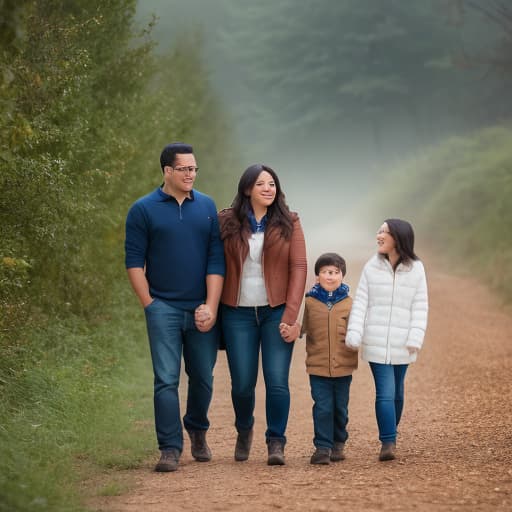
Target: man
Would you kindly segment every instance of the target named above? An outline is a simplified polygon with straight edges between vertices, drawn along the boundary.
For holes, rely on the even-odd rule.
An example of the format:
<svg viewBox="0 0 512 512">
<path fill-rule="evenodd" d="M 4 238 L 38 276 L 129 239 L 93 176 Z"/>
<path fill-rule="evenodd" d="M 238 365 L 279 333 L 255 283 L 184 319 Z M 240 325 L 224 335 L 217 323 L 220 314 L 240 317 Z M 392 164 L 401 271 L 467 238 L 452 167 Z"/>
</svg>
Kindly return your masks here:
<svg viewBox="0 0 512 512">
<path fill-rule="evenodd" d="M 205 440 L 209 425 L 207 414 L 212 395 L 213 371 L 217 356 L 218 340 L 215 324 L 225 269 L 222 243 L 220 239 L 216 206 L 211 198 L 193 189 L 198 170 L 192 146 L 182 143 L 171 143 L 162 150 L 160 161 L 164 180 L 163 185 L 135 202 L 129 211 L 126 223 L 126 266 L 130 282 L 145 311 L 154 375 L 154 404 L 156 433 L 161 455 L 155 471 L 176 471 L 183 446 L 183 437 L 178 390 L 182 352 L 188 379 L 188 391 L 186 412 L 183 423 L 190 436 L 192 456 L 199 462 L 211 460 L 211 452 Z"/>
</svg>

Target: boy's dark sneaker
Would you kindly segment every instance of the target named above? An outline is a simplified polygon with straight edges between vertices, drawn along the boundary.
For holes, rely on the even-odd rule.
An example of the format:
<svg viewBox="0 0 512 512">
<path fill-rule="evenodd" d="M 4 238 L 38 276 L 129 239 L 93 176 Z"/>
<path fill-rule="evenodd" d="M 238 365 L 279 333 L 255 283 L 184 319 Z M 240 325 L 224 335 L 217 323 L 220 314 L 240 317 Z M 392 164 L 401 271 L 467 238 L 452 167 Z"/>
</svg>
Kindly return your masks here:
<svg viewBox="0 0 512 512">
<path fill-rule="evenodd" d="M 206 430 L 189 430 L 188 433 L 190 438 L 191 444 L 191 453 L 195 460 L 199 462 L 206 462 L 211 460 L 212 456 L 210 449 L 206 441 Z"/>
<path fill-rule="evenodd" d="M 284 441 L 277 439 L 270 439 L 268 442 L 268 456 L 267 465 L 285 465 L 284 452 Z"/>
<path fill-rule="evenodd" d="M 341 461 L 345 459 L 344 449 L 345 445 L 345 443 L 341 442 L 335 442 L 332 451 L 331 449 L 330 459 L 332 462 L 336 462 Z"/>
<path fill-rule="evenodd" d="M 166 449 L 161 451 L 161 456 L 158 462 L 155 467 L 155 471 L 160 472 L 172 472 L 177 470 L 180 454 L 177 449 L 172 448 L 170 449 Z"/>
<path fill-rule="evenodd" d="M 324 448 L 318 447 L 315 451 L 311 457 L 310 462 L 312 464 L 319 464 L 326 465 L 330 463 L 331 451 L 329 448 Z"/>
<path fill-rule="evenodd" d="M 385 461 L 394 460 L 395 458 L 395 454 L 396 446 L 394 442 L 383 442 L 381 448 L 381 450 L 379 456 L 379 460 L 381 461 Z"/>
</svg>

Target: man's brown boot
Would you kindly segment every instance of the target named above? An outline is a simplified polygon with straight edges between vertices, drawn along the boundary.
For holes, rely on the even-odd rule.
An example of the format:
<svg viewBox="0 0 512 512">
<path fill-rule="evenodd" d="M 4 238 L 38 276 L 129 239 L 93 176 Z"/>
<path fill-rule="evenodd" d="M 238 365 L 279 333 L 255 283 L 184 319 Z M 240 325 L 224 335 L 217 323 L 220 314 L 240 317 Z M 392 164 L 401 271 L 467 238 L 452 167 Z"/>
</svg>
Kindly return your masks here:
<svg viewBox="0 0 512 512">
<path fill-rule="evenodd" d="M 180 454 L 178 450 L 173 448 L 161 450 L 161 456 L 158 462 L 155 467 L 155 471 L 160 472 L 172 472 L 177 470 Z"/>
<path fill-rule="evenodd" d="M 196 461 L 201 462 L 206 462 L 211 460 L 212 456 L 210 449 L 206 441 L 206 431 L 202 430 L 189 430 L 188 433 L 190 438 L 191 444 L 191 451 L 192 455 Z"/>
</svg>

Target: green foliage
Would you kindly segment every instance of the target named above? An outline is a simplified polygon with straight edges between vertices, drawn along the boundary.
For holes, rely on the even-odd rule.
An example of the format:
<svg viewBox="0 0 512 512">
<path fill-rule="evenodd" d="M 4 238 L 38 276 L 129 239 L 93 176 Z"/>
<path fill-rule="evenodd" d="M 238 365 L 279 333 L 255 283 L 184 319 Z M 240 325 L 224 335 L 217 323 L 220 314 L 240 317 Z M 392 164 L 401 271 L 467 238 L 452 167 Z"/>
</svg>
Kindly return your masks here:
<svg viewBox="0 0 512 512">
<path fill-rule="evenodd" d="M 152 416 L 152 394 L 150 361 L 141 314 L 125 287 L 117 286 L 118 300 L 106 313 L 112 314 L 107 322 L 99 326 L 92 326 L 80 318 L 70 317 L 64 322 L 51 324 L 47 330 L 30 333 L 39 342 L 28 345 L 22 366 L 13 369 L 3 364 L 0 370 L 2 389 L 0 400 L 0 511 L 32 510 L 75 511 L 80 509 L 79 482 L 100 469 L 137 467 L 154 443 L 153 426 L 147 419 Z M 65 340 L 64 346 L 57 340 Z M 112 486 L 109 493 L 115 493 Z"/>
<path fill-rule="evenodd" d="M 450 139 L 439 147 L 432 149 L 422 157 L 402 166 L 382 184 L 375 208 L 383 217 L 400 216 L 411 219 L 424 239 L 428 237 L 439 256 L 447 256 L 451 262 L 456 264 L 453 270 L 469 270 L 499 292 L 508 301 L 512 301 L 512 201 L 512 129 L 508 127 L 496 127 L 483 130 L 470 137 Z"/>
<path fill-rule="evenodd" d="M 13 78 L 3 86 L 1 100 L 7 111 L 0 122 L 0 189 L 2 193 L 0 208 L 0 255 L 26 261 L 30 266 L 23 283 L 19 275 L 16 282 L 2 282 L 0 307 L 6 308 L 13 304 L 26 304 L 26 315 L 41 311 L 57 313 L 64 307 L 85 314 L 94 311 L 96 289 L 104 285 L 103 273 L 97 272 L 98 261 L 90 261 L 91 251 L 86 241 L 103 238 L 111 219 L 102 207 L 102 191 L 113 182 L 119 183 L 130 155 L 132 115 L 141 120 L 143 114 L 132 106 L 145 87 L 147 70 L 146 57 L 151 47 L 147 44 L 131 45 L 133 34 L 128 21 L 134 2 L 120 0 L 111 2 L 74 2 L 73 6 L 54 0 L 29 3 L 25 37 L 19 51 L 12 54 L 7 63 Z M 2 329 L 11 331 L 19 324 L 3 315 Z M 129 70 L 139 69 L 128 77 Z"/>
<path fill-rule="evenodd" d="M 138 39 L 131 24 L 135 2 L 128 0 L 65 3 L 55 0 L 32 1 L 27 11 L 26 36 L 19 51 L 4 54 L 4 63 L 12 74 L 0 91 L 0 103 L 6 111 L 0 122 L 0 258 L 28 263 L 24 268 L 2 264 L 0 276 L 0 306 L 3 311 L 0 330 L 11 333 L 20 328 L 20 318 L 67 314 L 95 315 L 102 302 L 107 301 L 109 285 L 121 266 L 124 216 L 130 203 L 160 182 L 158 156 L 163 145 L 173 139 L 196 141 L 202 171 L 199 183 L 207 192 L 223 197 L 222 179 L 231 173 L 232 151 L 227 151 L 226 122 L 209 90 L 208 78 L 201 65 L 198 38 L 185 38 L 171 54 L 156 58 L 146 32 Z"/>
<path fill-rule="evenodd" d="M 79 510 L 78 481 L 89 470 L 135 467 L 154 445 L 151 408 L 152 378 L 143 317 L 127 282 L 123 263 L 124 219 L 131 202 L 160 184 L 159 154 L 163 145 L 173 140 L 188 140 L 195 146 L 201 169 L 199 188 L 224 202 L 227 195 L 222 182 L 232 171 L 235 152 L 230 145 L 227 122 L 212 93 L 200 55 L 200 39 L 196 36 L 184 38 L 166 56 L 155 55 L 149 27 L 139 30 L 134 27 L 135 0 L 34 0 L 19 3 L 20 9 L 10 14 L 9 23 L 18 39 L 0 38 L 0 175 L 0 511 L 35 510 Z M 104 488 L 104 493 L 122 492 L 114 487 Z"/>
</svg>

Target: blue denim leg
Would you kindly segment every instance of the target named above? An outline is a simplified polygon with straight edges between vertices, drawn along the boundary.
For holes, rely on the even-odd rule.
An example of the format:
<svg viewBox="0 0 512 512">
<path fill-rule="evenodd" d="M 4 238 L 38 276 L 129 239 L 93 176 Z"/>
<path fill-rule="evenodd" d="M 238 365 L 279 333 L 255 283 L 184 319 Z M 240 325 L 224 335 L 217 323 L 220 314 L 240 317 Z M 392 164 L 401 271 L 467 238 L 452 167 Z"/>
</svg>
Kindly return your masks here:
<svg viewBox="0 0 512 512">
<path fill-rule="evenodd" d="M 409 365 L 394 365 L 395 385 L 395 407 L 396 423 L 397 427 L 398 427 L 402 414 L 404 402 L 404 386 L 405 376 L 408 366 Z"/>
<path fill-rule="evenodd" d="M 312 375 L 309 375 L 311 391 L 311 395 L 314 402 L 312 410 L 314 427 L 314 436 L 313 443 L 315 447 L 333 448 L 334 426 L 334 389 L 330 378 Z"/>
<path fill-rule="evenodd" d="M 254 423 L 255 389 L 258 373 L 260 338 L 260 329 L 257 322 L 254 308 L 244 307 L 236 308 L 222 305 L 222 327 L 226 348 L 226 352 L 231 378 L 231 394 L 235 417 L 235 426 L 238 431 L 251 429 Z"/>
<path fill-rule="evenodd" d="M 314 435 L 313 443 L 315 447 L 333 448 L 333 442 L 345 442 L 348 438 L 348 433 L 346 428 L 348 423 L 348 406 L 350 385 L 352 380 L 352 375 L 334 378 L 310 375 L 311 394 L 314 401 L 313 409 Z"/>
<path fill-rule="evenodd" d="M 375 382 L 376 394 L 375 409 L 379 431 L 379 438 L 381 442 L 396 442 L 396 428 L 400 419 L 403 407 L 404 397 L 404 380 L 408 365 L 389 365 L 370 362 L 370 365 Z"/>
<path fill-rule="evenodd" d="M 255 390 L 258 372 L 260 345 L 261 345 L 263 373 L 266 387 L 266 408 L 267 424 L 266 439 L 275 438 L 286 441 L 285 434 L 290 404 L 288 377 L 293 347 L 282 339 L 279 332 L 279 326 L 285 306 L 273 308 L 268 306 L 256 307 L 241 307 L 235 308 L 222 305 L 222 324 L 232 384 L 232 399 L 235 412 L 235 425 L 238 431 L 252 429 L 254 422 Z"/>
<path fill-rule="evenodd" d="M 278 439 L 286 443 L 285 433 L 289 415 L 290 403 L 289 380 L 289 371 L 295 342 L 288 343 L 283 340 L 279 331 L 279 326 L 284 310 L 284 306 L 274 307 L 258 307 L 258 319 L 261 329 L 262 367 L 266 390 L 266 409 L 267 429 L 265 434 L 267 441 L 271 439 Z"/>
<path fill-rule="evenodd" d="M 183 440 L 178 391 L 182 350 L 182 339 L 183 311 L 172 307 L 163 301 L 157 299 L 145 308 L 145 312 L 154 374 L 154 402 L 155 424 L 157 438 L 160 449 L 177 448 L 181 453 L 183 446 Z"/>
<path fill-rule="evenodd" d="M 333 378 L 334 392 L 334 419 L 333 442 L 346 442 L 348 438 L 347 426 L 348 422 L 348 408 L 350 388 L 352 380 L 352 375 Z"/>
<path fill-rule="evenodd" d="M 201 332 L 196 329 L 193 312 L 185 312 L 183 356 L 185 365 L 185 370 L 188 377 L 188 388 L 186 414 L 183 418 L 184 427 L 188 430 L 207 430 L 210 424 L 207 416 L 213 390 L 213 371 L 216 361 L 218 349 L 218 326 L 207 332 Z"/>
<path fill-rule="evenodd" d="M 208 333 L 200 333 L 195 326 L 193 313 L 176 308 L 156 298 L 145 310 L 154 374 L 154 402 L 156 434 L 160 449 L 175 448 L 181 452 L 183 447 L 183 438 L 178 391 L 182 352 L 185 363 L 185 369 L 188 376 L 188 389 L 187 410 L 183 420 L 187 430 L 207 430 L 209 426 L 207 414 L 212 395 L 213 381 L 213 370 L 217 355 L 218 332 L 216 328 Z"/>
</svg>

